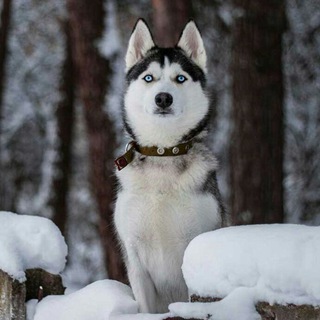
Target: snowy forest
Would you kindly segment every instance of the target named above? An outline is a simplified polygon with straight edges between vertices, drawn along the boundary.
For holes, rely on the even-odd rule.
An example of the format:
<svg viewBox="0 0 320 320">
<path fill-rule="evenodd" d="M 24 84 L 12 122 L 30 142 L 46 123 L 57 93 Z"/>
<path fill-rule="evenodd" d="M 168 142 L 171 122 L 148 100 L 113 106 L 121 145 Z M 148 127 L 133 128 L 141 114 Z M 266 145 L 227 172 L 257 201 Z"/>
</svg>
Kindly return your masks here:
<svg viewBox="0 0 320 320">
<path fill-rule="evenodd" d="M 214 114 L 211 120 L 210 146 L 219 160 L 218 180 L 224 201 L 234 224 L 280 223 L 286 222 L 320 226 L 320 0 L 249 0 L 141 0 L 137 1 L 125 0 L 0 0 L 0 211 L 9 211 L 49 218 L 58 226 L 65 238 L 69 249 L 67 265 L 63 275 L 64 281 L 77 289 L 99 279 L 109 278 L 127 282 L 112 224 L 113 207 L 116 191 L 113 159 L 121 153 L 128 140 L 122 128 L 121 113 L 122 96 L 125 89 L 124 57 L 128 40 L 135 22 L 141 17 L 147 21 L 159 46 L 174 46 L 183 27 L 191 17 L 195 20 L 203 36 L 208 58 L 208 88 Z"/>
</svg>

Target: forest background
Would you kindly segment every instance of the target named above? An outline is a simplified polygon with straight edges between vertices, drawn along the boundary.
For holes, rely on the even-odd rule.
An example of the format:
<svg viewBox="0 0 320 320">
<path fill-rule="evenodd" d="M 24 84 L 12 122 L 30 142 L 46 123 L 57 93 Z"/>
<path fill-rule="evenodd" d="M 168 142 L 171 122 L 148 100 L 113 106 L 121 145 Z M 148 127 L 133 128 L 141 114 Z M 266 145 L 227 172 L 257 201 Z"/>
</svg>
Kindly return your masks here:
<svg viewBox="0 0 320 320">
<path fill-rule="evenodd" d="M 224 200 L 235 224 L 268 223 L 286 222 L 319 225 L 320 219 L 320 2 L 316 0 L 141 0 L 137 1 L 91 0 L 1 0 L 0 8 L 0 210 L 44 216 L 53 220 L 64 234 L 69 247 L 68 265 L 64 274 L 66 283 L 76 288 L 106 277 L 126 282 L 126 278 L 112 226 L 112 215 L 116 189 L 113 160 L 127 141 L 122 129 L 121 116 L 122 95 L 125 89 L 124 56 L 128 40 L 136 20 L 141 16 L 148 22 L 158 44 L 162 46 L 175 45 L 183 26 L 190 18 L 194 18 L 202 33 L 208 56 L 208 93 L 211 98 L 213 111 L 209 141 L 220 162 L 218 179 Z"/>
</svg>

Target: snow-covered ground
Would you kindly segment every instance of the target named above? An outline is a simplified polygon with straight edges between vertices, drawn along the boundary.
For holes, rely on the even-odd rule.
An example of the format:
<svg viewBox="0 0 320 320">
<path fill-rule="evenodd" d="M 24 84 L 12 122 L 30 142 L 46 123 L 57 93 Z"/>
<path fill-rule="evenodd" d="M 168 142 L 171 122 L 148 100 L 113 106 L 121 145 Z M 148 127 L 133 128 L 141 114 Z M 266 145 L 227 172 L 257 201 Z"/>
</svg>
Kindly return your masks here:
<svg viewBox="0 0 320 320">
<path fill-rule="evenodd" d="M 220 302 L 204 303 L 174 303 L 169 306 L 170 314 L 138 314 L 138 306 L 129 287 L 116 281 L 108 280 L 97 281 L 79 290 L 64 296 L 48 296 L 40 302 L 32 300 L 27 303 L 28 320 L 49 320 L 54 319 L 65 320 L 160 320 L 172 316 L 205 319 L 210 315 L 216 320 L 255 320 L 261 318 L 255 309 L 255 302 L 262 301 L 283 304 L 308 304 L 320 307 L 320 227 L 313 227 L 298 225 L 261 225 L 230 227 L 203 234 L 195 238 L 189 245 L 185 253 L 182 269 L 190 294 L 205 297 L 223 298 Z M 25 280 L 24 271 L 29 268 L 42 268 L 53 273 L 61 273 L 65 265 L 67 247 L 59 230 L 49 219 L 39 217 L 20 215 L 8 212 L 0 212 L 0 268 L 21 282 Z"/>
</svg>

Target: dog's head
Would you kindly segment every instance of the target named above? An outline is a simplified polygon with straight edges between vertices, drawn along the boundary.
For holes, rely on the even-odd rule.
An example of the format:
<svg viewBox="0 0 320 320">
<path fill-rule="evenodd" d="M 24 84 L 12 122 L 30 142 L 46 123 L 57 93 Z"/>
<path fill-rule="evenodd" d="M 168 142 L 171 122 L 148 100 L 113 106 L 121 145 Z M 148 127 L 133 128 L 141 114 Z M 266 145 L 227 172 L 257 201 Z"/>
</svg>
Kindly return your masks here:
<svg viewBox="0 0 320 320">
<path fill-rule="evenodd" d="M 191 21 L 186 25 L 177 44 L 174 48 L 160 48 L 155 45 L 149 28 L 141 18 L 137 23 L 130 38 L 125 60 L 126 66 L 128 87 L 125 95 L 123 111 L 125 126 L 129 134 L 142 145 L 170 146 L 190 139 L 201 132 L 206 127 L 209 116 L 209 103 L 204 89 L 206 80 L 205 76 L 206 70 L 206 53 L 201 36 L 195 23 Z"/>
</svg>

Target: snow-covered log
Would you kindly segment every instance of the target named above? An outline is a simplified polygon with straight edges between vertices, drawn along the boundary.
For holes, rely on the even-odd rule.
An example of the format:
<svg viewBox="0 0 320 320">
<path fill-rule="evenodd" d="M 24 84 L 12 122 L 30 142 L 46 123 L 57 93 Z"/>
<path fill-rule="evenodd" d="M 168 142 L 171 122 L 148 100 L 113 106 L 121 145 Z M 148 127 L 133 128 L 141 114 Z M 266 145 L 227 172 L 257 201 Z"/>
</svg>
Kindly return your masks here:
<svg viewBox="0 0 320 320">
<path fill-rule="evenodd" d="M 25 319 L 26 314 L 25 309 L 25 301 L 32 298 L 39 298 L 39 290 L 41 285 L 40 296 L 52 294 L 64 294 L 64 288 L 59 274 L 64 269 L 67 252 L 67 247 L 59 229 L 50 220 L 43 218 L 34 216 L 20 215 L 9 212 L 0 211 L 0 320 L 16 320 Z"/>
<path fill-rule="evenodd" d="M 218 320 L 255 320 L 259 319 L 268 320 L 276 319 L 281 320 L 293 319 L 300 320 L 320 320 L 320 227 L 311 227 L 299 225 L 282 225 L 257 225 L 226 228 L 200 235 L 191 242 L 185 253 L 182 269 L 191 297 L 191 303 L 174 303 L 169 306 L 172 315 L 187 318 L 207 319 Z"/>
<path fill-rule="evenodd" d="M 0 211 L 0 269 L 9 274 L 12 278 L 21 282 L 26 281 L 25 269 L 41 268 L 54 274 L 58 274 L 63 271 L 66 262 L 67 250 L 67 246 L 64 239 L 61 234 L 60 230 L 55 226 L 53 222 L 48 219 L 36 216 L 20 215 L 9 212 Z"/>
</svg>

